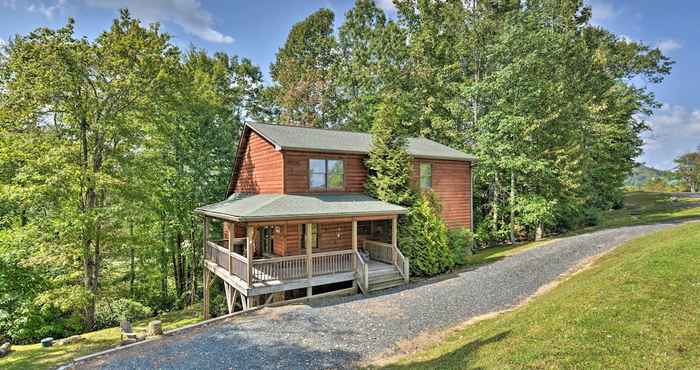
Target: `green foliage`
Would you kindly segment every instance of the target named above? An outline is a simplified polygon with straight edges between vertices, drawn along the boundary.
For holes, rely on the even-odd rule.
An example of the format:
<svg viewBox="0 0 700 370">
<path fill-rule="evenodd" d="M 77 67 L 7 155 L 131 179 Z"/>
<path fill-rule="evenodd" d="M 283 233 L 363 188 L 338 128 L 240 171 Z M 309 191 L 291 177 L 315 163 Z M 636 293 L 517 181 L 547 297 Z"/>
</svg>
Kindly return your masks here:
<svg viewBox="0 0 700 370">
<path fill-rule="evenodd" d="M 449 270 L 454 264 L 449 244 L 446 225 L 442 220 L 436 207 L 436 201 L 432 193 L 422 193 L 410 208 L 405 225 L 400 228 L 400 240 L 399 245 L 403 253 L 410 261 L 411 274 L 422 276 L 431 276 Z"/>
<path fill-rule="evenodd" d="M 132 322 L 154 316 L 152 309 L 136 301 L 124 298 L 121 298 L 116 300 L 103 300 L 99 302 L 96 307 L 96 324 L 97 328 L 104 328 L 118 326 L 123 319 Z"/>
<path fill-rule="evenodd" d="M 696 152 L 686 153 L 673 161 L 677 164 L 676 171 L 678 176 L 685 186 L 685 190 L 692 192 L 700 191 L 700 150 Z"/>
<path fill-rule="evenodd" d="M 198 293 L 197 281 L 201 274 L 201 224 L 191 211 L 199 205 L 219 201 L 228 183 L 243 113 L 258 114 L 265 109 L 257 103 L 263 84 L 259 69 L 248 60 L 219 53 L 212 56 L 196 48 L 182 54 L 155 25 L 145 26 L 124 11 L 111 27 L 93 40 L 74 37 L 74 20 L 58 30 L 43 28 L 14 38 L 0 59 L 0 303 L 0 329 L 14 341 L 30 341 L 49 335 L 58 338 L 105 324 L 97 322 L 97 302 L 131 299 L 143 311 L 165 311 L 193 303 Z"/>
<path fill-rule="evenodd" d="M 555 211 L 557 205 L 556 201 L 550 201 L 541 196 L 533 195 L 525 195 L 517 198 L 517 201 L 515 207 L 518 218 L 518 223 L 523 225 L 530 230 L 554 225 L 556 220 L 556 215 Z"/>
<path fill-rule="evenodd" d="M 452 260 L 452 264 L 456 266 L 460 266 L 467 263 L 466 257 L 473 254 L 473 249 L 474 237 L 470 229 L 466 228 L 460 228 L 447 231 L 448 244 L 450 249 L 450 253 Z"/>
<path fill-rule="evenodd" d="M 270 65 L 270 74 L 275 84 L 269 90 L 270 98 L 279 110 L 279 121 L 287 123 L 318 127 L 325 127 L 335 120 L 335 104 L 332 69 L 336 62 L 336 41 L 333 35 L 333 26 L 334 16 L 333 12 L 327 9 L 321 9 L 293 26 L 285 44 L 277 53 L 275 62 Z"/>
<path fill-rule="evenodd" d="M 405 112 L 400 109 L 401 105 L 396 103 L 396 99 L 389 98 L 380 106 L 377 118 L 372 127 L 373 140 L 371 149 L 366 163 L 369 173 L 366 185 L 367 192 L 372 196 L 380 200 L 401 205 L 410 205 L 415 198 L 410 186 L 411 172 L 410 166 L 411 158 L 407 152 L 407 139 L 401 131 L 402 121 L 405 117 Z"/>
</svg>

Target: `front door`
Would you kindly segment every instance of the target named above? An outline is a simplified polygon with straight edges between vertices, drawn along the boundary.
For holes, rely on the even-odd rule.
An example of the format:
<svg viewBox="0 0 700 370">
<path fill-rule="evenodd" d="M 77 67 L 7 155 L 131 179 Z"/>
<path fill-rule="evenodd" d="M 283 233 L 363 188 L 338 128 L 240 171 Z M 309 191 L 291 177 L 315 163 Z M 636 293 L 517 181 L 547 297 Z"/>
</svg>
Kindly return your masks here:
<svg viewBox="0 0 700 370">
<path fill-rule="evenodd" d="M 273 254 L 274 246 L 274 226 L 267 226 L 261 227 L 260 234 L 260 246 L 261 252 L 263 256 Z"/>
</svg>

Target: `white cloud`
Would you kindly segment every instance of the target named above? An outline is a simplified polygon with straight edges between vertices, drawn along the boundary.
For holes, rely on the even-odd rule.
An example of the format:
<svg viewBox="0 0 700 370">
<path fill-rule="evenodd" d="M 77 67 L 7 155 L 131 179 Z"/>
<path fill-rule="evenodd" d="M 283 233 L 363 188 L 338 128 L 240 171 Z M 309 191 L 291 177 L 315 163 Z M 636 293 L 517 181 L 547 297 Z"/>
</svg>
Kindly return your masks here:
<svg viewBox="0 0 700 370">
<path fill-rule="evenodd" d="M 214 20 L 211 14 L 202 7 L 200 2 L 195 0 L 86 0 L 88 4 L 97 7 L 109 9 L 113 9 L 128 8 L 131 13 L 136 17 L 146 22 L 171 22 L 180 26 L 188 33 L 192 34 L 204 40 L 215 43 L 230 43 L 234 42 L 234 38 L 224 34 L 214 29 Z"/>
<path fill-rule="evenodd" d="M 601 1 L 587 1 L 588 5 L 590 5 L 592 9 L 592 13 L 591 24 L 600 26 L 607 21 L 610 21 L 618 16 L 622 12 L 616 8 L 610 3 L 605 2 Z"/>
<path fill-rule="evenodd" d="M 66 5 L 66 0 L 59 0 L 52 5 L 47 5 L 42 2 L 34 3 L 30 3 L 27 7 L 27 11 L 32 12 L 39 13 L 43 15 L 47 18 L 52 19 L 56 14 L 58 12 L 64 9 Z"/>
<path fill-rule="evenodd" d="M 1 7 L 5 8 L 9 8 L 15 10 L 16 8 L 16 0 L 2 0 L 0 3 Z"/>
<path fill-rule="evenodd" d="M 671 39 L 661 40 L 657 45 L 657 49 L 658 48 L 665 54 L 666 54 L 674 50 L 676 50 L 682 48 L 682 44 L 679 42 L 675 40 Z"/>
<path fill-rule="evenodd" d="M 683 106 L 664 104 L 661 109 L 657 110 L 654 115 L 648 118 L 648 123 L 651 128 L 651 132 L 644 136 L 644 153 L 641 158 L 644 162 L 660 168 L 669 169 L 674 166 L 673 159 L 686 152 L 694 150 L 700 143 L 700 109 L 689 109 Z"/>
<path fill-rule="evenodd" d="M 380 8 L 388 12 L 392 12 L 396 11 L 396 9 L 395 5 L 392 0 L 374 0 L 376 5 Z"/>
</svg>

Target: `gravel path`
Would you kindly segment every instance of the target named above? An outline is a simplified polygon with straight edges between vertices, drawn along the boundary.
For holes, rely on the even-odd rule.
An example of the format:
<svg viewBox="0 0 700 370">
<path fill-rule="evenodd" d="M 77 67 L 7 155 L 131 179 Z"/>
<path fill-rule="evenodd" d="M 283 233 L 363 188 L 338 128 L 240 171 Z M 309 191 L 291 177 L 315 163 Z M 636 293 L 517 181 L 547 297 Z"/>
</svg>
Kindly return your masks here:
<svg viewBox="0 0 700 370">
<path fill-rule="evenodd" d="M 634 238 L 673 225 L 663 224 L 626 227 L 601 231 L 557 240 L 550 243 L 472 270 L 381 292 L 370 297 L 354 296 L 322 300 L 308 305 L 296 305 L 265 309 L 227 321 L 222 322 L 114 353 L 80 366 L 80 368 L 129 369 L 259 369 L 264 368 L 293 369 L 344 368 L 395 350 L 397 342 L 415 337 L 423 332 L 450 327 L 482 314 L 511 307 L 583 260 L 603 252 Z"/>
</svg>

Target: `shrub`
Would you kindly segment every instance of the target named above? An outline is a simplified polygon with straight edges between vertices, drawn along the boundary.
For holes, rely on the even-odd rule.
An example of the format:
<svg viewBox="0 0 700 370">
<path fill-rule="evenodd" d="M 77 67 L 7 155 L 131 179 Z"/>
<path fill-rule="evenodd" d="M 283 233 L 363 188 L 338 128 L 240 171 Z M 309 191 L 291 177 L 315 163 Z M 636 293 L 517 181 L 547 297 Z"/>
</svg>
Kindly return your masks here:
<svg viewBox="0 0 700 370">
<path fill-rule="evenodd" d="M 153 315 L 152 309 L 138 302 L 129 299 L 121 298 L 113 301 L 106 300 L 98 302 L 96 306 L 96 324 L 97 328 L 101 328 L 118 326 L 121 320 L 135 321 L 149 317 Z"/>
<path fill-rule="evenodd" d="M 465 257 L 473 254 L 473 235 L 470 229 L 466 228 L 460 228 L 462 229 L 449 230 L 447 235 L 448 237 L 448 242 L 450 249 L 452 261 L 454 265 L 461 265 L 465 264 Z"/>
<path fill-rule="evenodd" d="M 408 216 L 400 239 L 401 250 L 410 260 L 411 273 L 415 275 L 431 276 L 447 270 L 452 267 L 453 263 L 447 237 L 447 230 L 446 226 L 439 216 L 436 210 L 436 199 L 429 192 L 420 195 L 415 204 L 409 208 Z"/>
</svg>

